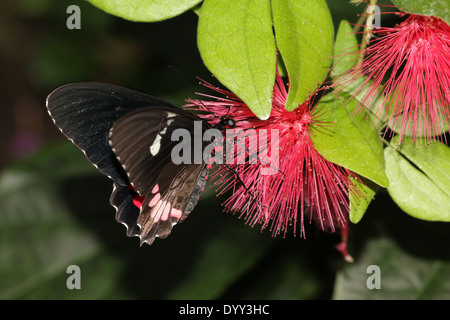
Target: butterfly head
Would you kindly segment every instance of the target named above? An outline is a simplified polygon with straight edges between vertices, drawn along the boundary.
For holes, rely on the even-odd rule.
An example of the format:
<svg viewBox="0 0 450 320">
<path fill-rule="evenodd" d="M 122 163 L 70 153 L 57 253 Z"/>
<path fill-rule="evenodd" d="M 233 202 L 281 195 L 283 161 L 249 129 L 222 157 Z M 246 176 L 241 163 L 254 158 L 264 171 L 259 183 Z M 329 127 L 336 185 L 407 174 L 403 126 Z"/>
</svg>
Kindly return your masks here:
<svg viewBox="0 0 450 320">
<path fill-rule="evenodd" d="M 226 117 L 221 117 L 219 125 L 220 128 L 227 129 L 232 129 L 236 127 L 236 123 L 233 119 Z"/>
</svg>

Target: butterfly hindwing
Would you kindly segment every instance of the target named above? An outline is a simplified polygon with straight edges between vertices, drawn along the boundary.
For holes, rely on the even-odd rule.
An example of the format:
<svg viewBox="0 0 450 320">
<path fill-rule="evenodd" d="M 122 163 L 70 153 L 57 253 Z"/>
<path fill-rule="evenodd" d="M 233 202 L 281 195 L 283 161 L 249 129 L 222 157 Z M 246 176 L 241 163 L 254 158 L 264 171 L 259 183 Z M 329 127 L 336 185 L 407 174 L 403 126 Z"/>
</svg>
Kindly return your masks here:
<svg viewBox="0 0 450 320">
<path fill-rule="evenodd" d="M 207 172 L 206 165 L 197 165 L 193 164 L 187 165 L 175 165 L 171 163 L 165 167 L 160 176 L 161 186 L 158 182 L 152 190 L 151 194 L 147 195 L 142 205 L 139 217 L 137 223 L 140 227 L 140 235 L 141 243 L 145 242 L 150 244 L 154 241 L 155 237 L 166 238 L 171 232 L 173 226 L 187 217 L 195 205 L 205 185 Z"/>
<path fill-rule="evenodd" d="M 129 187 L 121 185 L 115 182 L 114 181 L 113 191 L 110 198 L 110 203 L 116 210 L 116 221 L 126 226 L 127 232 L 127 236 L 131 237 L 139 235 L 140 228 L 137 224 L 137 220 L 139 216 L 140 210 L 134 203 L 133 200 L 135 199 L 136 193 L 132 191 Z"/>
<path fill-rule="evenodd" d="M 176 164 L 172 161 L 172 150 L 180 141 L 172 141 L 172 133 L 178 129 L 183 130 L 191 135 L 190 140 L 186 142 L 191 151 L 195 140 L 202 141 L 200 137 L 194 137 L 195 133 L 202 134 L 204 130 L 211 127 L 197 117 L 185 111 L 169 109 L 164 107 L 150 107 L 133 111 L 120 118 L 114 125 L 110 133 L 110 143 L 113 151 L 126 172 L 131 185 L 134 191 L 144 198 L 136 224 L 140 227 L 139 236 L 142 242 L 152 243 L 156 237 L 165 238 L 171 233 L 172 227 L 191 212 L 205 184 L 207 171 L 205 162 L 193 163 L 193 157 L 187 162 Z M 195 130 L 196 121 L 200 126 L 199 130 Z"/>
</svg>

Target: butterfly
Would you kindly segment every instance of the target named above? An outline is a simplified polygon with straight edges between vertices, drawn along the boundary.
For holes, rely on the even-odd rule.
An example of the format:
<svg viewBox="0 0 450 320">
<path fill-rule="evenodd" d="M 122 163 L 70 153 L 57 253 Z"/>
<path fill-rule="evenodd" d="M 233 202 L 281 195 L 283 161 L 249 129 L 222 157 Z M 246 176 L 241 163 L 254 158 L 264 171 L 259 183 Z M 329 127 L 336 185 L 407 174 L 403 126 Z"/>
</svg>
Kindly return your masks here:
<svg viewBox="0 0 450 320">
<path fill-rule="evenodd" d="M 180 129 L 195 136 L 195 124 L 201 123 L 201 133 L 214 127 L 194 114 L 179 108 L 163 100 L 135 90 L 112 84 L 89 82 L 66 84 L 56 89 L 47 97 L 46 104 L 49 115 L 60 131 L 82 151 L 90 162 L 103 174 L 113 180 L 113 190 L 109 202 L 116 210 L 116 220 L 126 226 L 128 237 L 139 236 L 141 244 L 152 244 L 157 237 L 162 238 L 169 236 L 174 225 L 182 221 L 192 212 L 205 185 L 211 164 L 203 161 L 177 164 L 171 159 L 172 152 L 177 143 L 171 137 L 175 130 Z M 224 129 L 234 127 L 234 121 L 223 116 L 214 128 Z M 207 147 L 203 142 L 201 149 Z"/>
</svg>

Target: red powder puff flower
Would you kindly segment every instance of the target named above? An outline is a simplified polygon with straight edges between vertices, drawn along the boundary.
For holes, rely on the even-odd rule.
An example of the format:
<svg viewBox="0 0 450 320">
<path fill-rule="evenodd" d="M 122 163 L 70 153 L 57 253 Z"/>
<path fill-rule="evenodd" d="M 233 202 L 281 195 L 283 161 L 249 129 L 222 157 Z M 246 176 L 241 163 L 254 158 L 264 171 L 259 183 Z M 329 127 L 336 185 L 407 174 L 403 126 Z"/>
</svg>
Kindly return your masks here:
<svg viewBox="0 0 450 320">
<path fill-rule="evenodd" d="M 450 121 L 449 103 L 450 99 L 450 26 L 441 19 L 434 17 L 410 14 L 402 23 L 392 28 L 384 27 L 372 30 L 376 38 L 370 41 L 369 46 L 361 52 L 365 57 L 361 65 L 357 65 L 346 74 L 341 77 L 341 84 L 348 85 L 362 77 L 367 77 L 360 90 L 369 84 L 369 88 L 364 94 L 361 100 L 362 104 L 370 107 L 374 102 L 380 87 L 384 96 L 384 100 L 377 109 L 375 113 L 378 118 L 384 117 L 389 118 L 389 127 L 396 129 L 400 136 L 399 144 L 405 135 L 421 140 L 442 135 Z"/>
<path fill-rule="evenodd" d="M 310 130 L 312 126 L 328 125 L 319 121 L 320 111 L 312 110 L 312 102 L 308 100 L 292 112 L 286 111 L 285 106 L 287 94 L 286 88 L 281 77 L 277 76 L 273 94 L 272 111 L 269 119 L 264 121 L 258 119 L 244 103 L 233 93 L 215 87 L 203 81 L 205 86 L 224 96 L 224 98 L 204 95 L 216 101 L 189 100 L 185 107 L 195 110 L 208 111 L 203 117 L 215 125 L 221 116 L 233 119 L 236 124 L 235 131 L 238 137 L 249 136 L 249 131 L 255 139 L 249 139 L 236 146 L 236 150 L 241 146 L 240 151 L 233 151 L 236 159 L 235 164 L 228 162 L 219 168 L 215 175 L 215 183 L 219 186 L 220 194 L 232 190 L 231 195 L 224 203 L 225 211 L 239 214 L 249 225 L 261 224 L 263 228 L 269 226 L 274 235 L 283 234 L 292 226 L 294 233 L 304 237 L 306 222 L 316 222 L 323 230 L 332 231 L 340 228 L 346 231 L 349 207 L 349 193 L 354 187 L 349 177 L 355 178 L 355 174 L 342 167 L 328 161 L 316 151 L 310 137 Z M 237 163 L 241 153 L 248 163 Z M 345 245 L 340 251 L 345 253 Z M 264 138 L 269 142 L 265 145 Z"/>
</svg>

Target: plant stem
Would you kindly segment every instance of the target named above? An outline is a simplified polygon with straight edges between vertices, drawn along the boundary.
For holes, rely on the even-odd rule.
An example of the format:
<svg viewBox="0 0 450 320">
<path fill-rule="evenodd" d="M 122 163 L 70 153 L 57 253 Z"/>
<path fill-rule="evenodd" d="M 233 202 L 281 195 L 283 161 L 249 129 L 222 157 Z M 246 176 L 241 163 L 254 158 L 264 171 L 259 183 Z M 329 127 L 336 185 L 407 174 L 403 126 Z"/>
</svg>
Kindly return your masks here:
<svg viewBox="0 0 450 320">
<path fill-rule="evenodd" d="M 360 47 L 360 53 L 357 65 L 358 68 L 361 67 L 364 57 L 364 51 L 368 44 L 372 36 L 373 22 L 373 17 L 375 12 L 373 9 L 372 12 L 367 12 L 369 8 L 371 8 L 376 5 L 378 0 L 370 0 L 370 2 L 366 9 L 366 13 L 362 14 L 360 19 L 358 20 L 364 20 L 365 14 L 367 14 L 366 21 Z M 358 24 L 360 24 L 360 21 L 358 21 Z"/>
</svg>

